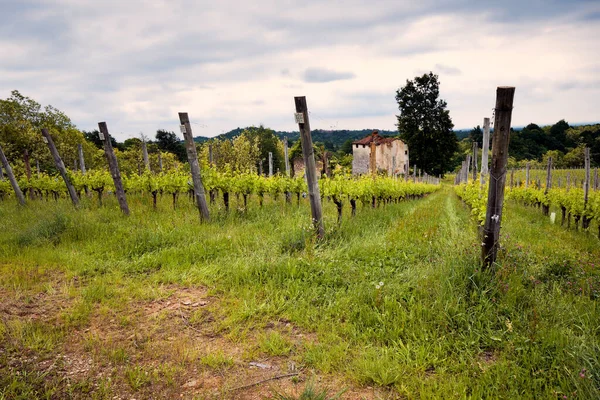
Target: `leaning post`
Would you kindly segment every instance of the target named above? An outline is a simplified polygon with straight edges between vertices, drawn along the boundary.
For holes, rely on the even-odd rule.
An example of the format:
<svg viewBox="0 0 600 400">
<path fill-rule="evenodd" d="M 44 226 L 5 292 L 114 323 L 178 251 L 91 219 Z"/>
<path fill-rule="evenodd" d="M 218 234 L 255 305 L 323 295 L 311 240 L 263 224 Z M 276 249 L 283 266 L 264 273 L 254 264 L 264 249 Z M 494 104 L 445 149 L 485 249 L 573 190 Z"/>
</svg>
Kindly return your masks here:
<svg viewBox="0 0 600 400">
<path fill-rule="evenodd" d="M 20 205 L 25 205 L 26 203 L 25 197 L 18 184 L 11 167 L 5 155 L 1 146 L 0 147 L 0 160 L 2 164 L 12 186 L 18 201 Z"/>
<path fill-rule="evenodd" d="M 500 231 L 505 188 L 508 157 L 508 150 L 510 135 L 510 129 L 515 88 L 513 87 L 498 87 L 496 96 L 495 117 L 494 125 L 495 129 L 492 141 L 492 160 L 491 164 L 487 206 L 486 215 L 483 232 L 482 255 L 482 261 L 485 267 L 491 266 L 496 260 L 499 244 Z"/>
<path fill-rule="evenodd" d="M 547 197 L 548 193 L 551 188 L 552 182 L 552 157 L 548 157 L 547 170 L 546 183 L 544 192 L 544 196 Z M 548 216 L 549 212 L 549 203 L 548 205 L 544 204 L 542 208 L 543 215 Z"/>
<path fill-rule="evenodd" d="M 299 126 L 300 136 L 303 155 L 305 166 L 305 172 L 308 188 L 313 224 L 316 230 L 318 239 L 324 238 L 324 226 L 323 222 L 321 200 L 319 190 L 317 174 L 310 128 L 306 97 L 300 96 L 294 97 L 296 110 L 295 119 Z"/>
<path fill-rule="evenodd" d="M 115 188 L 116 195 L 122 212 L 127 216 L 130 214 L 126 198 L 120 173 L 116 156 L 115 156 L 111 141 L 111 138 L 108 131 L 106 122 L 100 122 L 98 123 L 100 134 L 100 138 L 104 144 L 104 149 Z"/>
<path fill-rule="evenodd" d="M 74 206 L 77 207 L 79 203 L 79 199 L 75 190 L 69 178 L 64 164 L 57 150 L 52 138 L 47 129 L 43 128 L 41 131 L 45 142 L 46 142 L 54 160 L 56 166 L 58 170 L 64 181 Z"/>
<path fill-rule="evenodd" d="M 188 113 L 180 112 L 179 114 L 180 124 L 180 128 L 185 140 L 187 155 L 191 170 L 196 204 L 199 210 L 201 220 L 209 221 L 210 217 L 203 184 L 202 182 L 198 160 L 196 146 L 193 137 L 191 125 L 189 119 Z"/>
</svg>

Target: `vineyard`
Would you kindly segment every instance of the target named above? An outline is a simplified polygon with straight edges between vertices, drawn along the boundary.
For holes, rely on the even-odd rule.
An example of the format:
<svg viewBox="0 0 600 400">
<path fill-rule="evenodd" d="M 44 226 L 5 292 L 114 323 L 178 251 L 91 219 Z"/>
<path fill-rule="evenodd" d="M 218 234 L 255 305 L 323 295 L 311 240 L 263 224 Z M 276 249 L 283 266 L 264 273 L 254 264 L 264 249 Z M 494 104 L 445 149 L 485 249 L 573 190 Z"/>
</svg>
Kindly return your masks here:
<svg viewBox="0 0 600 400">
<path fill-rule="evenodd" d="M 529 187 L 525 186 L 526 180 L 518 181 L 519 186 L 507 187 L 505 196 L 508 201 L 515 201 L 528 206 L 540 208 L 545 207 L 551 208 L 560 214 L 560 225 L 578 229 L 581 221 L 581 227 L 585 229 L 590 228 L 591 223 L 595 222 L 597 226 L 598 237 L 600 238 L 600 191 L 596 190 L 590 192 L 586 203 L 584 191 L 581 187 L 565 187 L 551 188 L 546 191 L 545 185 L 534 184 Z M 456 186 L 454 192 L 470 207 L 474 216 L 482 226 L 486 216 L 488 185 L 483 185 L 478 180 Z"/>
</svg>

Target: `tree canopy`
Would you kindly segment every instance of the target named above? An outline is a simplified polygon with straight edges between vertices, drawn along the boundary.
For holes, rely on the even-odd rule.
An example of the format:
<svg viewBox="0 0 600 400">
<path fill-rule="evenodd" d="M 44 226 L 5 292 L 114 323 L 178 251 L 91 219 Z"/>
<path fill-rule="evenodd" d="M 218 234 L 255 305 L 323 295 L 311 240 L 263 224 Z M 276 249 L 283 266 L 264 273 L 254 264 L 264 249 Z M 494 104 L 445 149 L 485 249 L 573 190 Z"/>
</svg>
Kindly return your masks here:
<svg viewBox="0 0 600 400">
<path fill-rule="evenodd" d="M 452 168 L 452 156 L 458 148 L 457 138 L 453 130 L 454 126 L 450 117 L 449 112 L 446 108 L 447 104 L 444 100 L 439 99 L 439 85 L 438 76 L 431 72 L 420 77 L 416 77 L 412 80 L 407 80 L 405 86 L 397 90 L 396 97 L 400 113 L 397 117 L 400 137 L 408 146 L 410 153 L 410 159 L 411 165 L 416 166 L 428 173 L 434 175 L 443 174 Z"/>
</svg>

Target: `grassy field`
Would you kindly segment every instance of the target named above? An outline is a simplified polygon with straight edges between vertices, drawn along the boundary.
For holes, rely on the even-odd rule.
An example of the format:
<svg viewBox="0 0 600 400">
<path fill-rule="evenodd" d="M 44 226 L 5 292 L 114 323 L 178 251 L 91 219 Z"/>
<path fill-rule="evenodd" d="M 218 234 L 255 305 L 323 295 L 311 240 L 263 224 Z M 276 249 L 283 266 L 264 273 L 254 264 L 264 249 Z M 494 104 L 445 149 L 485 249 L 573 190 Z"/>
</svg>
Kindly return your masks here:
<svg viewBox="0 0 600 400">
<path fill-rule="evenodd" d="M 345 215 L 341 226 L 335 226 L 336 212 L 332 204 L 325 203 L 327 239 L 316 243 L 311 234 L 308 206 L 267 201 L 262 209 L 253 202 L 248 212 L 234 208 L 229 215 L 215 205 L 211 224 L 199 224 L 197 210 L 183 198 L 174 212 L 166 195 L 154 212 L 148 199 L 130 198 L 131 217 L 121 217 L 115 199 L 109 199 L 101 209 L 91 201 L 75 212 L 66 201 L 33 203 L 21 210 L 9 200 L 0 203 L 0 399 L 69 398 L 326 399 L 342 392 L 341 399 L 450 398 L 550 398 L 587 399 L 600 397 L 600 268 L 600 243 L 594 235 L 562 229 L 534 210 L 508 203 L 504 216 L 502 254 L 494 271 L 480 271 L 477 230 L 468 210 L 447 186 L 426 198 L 376 208 L 360 207 L 355 218 Z"/>
</svg>

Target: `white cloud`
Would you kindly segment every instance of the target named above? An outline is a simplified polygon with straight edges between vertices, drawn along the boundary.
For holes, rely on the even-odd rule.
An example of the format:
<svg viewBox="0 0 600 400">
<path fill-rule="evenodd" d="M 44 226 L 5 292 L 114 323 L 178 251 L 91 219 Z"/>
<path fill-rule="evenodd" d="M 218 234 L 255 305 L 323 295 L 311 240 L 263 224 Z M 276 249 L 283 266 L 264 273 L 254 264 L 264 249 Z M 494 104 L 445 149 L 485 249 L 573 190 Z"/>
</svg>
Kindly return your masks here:
<svg viewBox="0 0 600 400">
<path fill-rule="evenodd" d="M 121 141 L 142 131 L 151 137 L 158 128 L 177 130 L 179 111 L 187 111 L 199 124 L 194 134 L 212 136 L 236 127 L 262 123 L 280 130 L 297 129 L 293 122 L 293 96 L 305 95 L 314 117 L 312 128 L 367 128 L 394 129 L 396 109 L 395 91 L 409 79 L 431 70 L 440 75 L 442 98 L 446 99 L 456 128 L 467 128 L 478 124 L 492 112 L 496 86 L 516 85 L 514 125 L 552 123 L 563 118 L 571 122 L 600 120 L 598 113 L 600 26 L 596 21 L 600 6 L 595 2 L 556 1 L 542 5 L 510 1 L 501 9 L 496 2 L 424 2 L 308 1 L 301 4 L 271 0 L 254 2 L 160 1 L 121 1 L 85 2 L 73 0 L 19 2 L 10 1 L 0 18 L 0 97 L 6 98 L 14 88 L 42 103 L 53 105 L 66 112 L 81 129 L 95 129 L 97 121 L 106 121 L 110 129 Z"/>
</svg>

